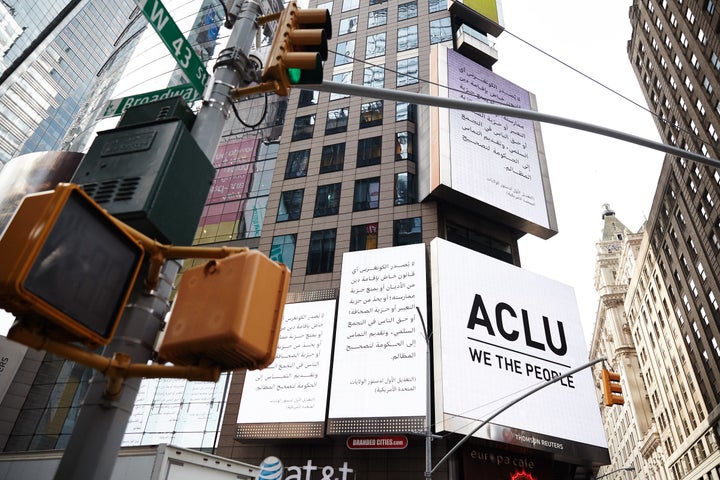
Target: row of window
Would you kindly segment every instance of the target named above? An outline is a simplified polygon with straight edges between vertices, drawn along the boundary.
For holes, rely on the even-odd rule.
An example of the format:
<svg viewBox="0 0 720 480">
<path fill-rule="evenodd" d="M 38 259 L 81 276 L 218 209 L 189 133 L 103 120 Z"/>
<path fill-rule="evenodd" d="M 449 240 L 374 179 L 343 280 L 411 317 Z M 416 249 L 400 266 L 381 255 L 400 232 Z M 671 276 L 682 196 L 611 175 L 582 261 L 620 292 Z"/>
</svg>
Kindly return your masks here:
<svg viewBox="0 0 720 480">
<path fill-rule="evenodd" d="M 398 60 L 396 64 L 396 86 L 398 87 L 419 83 L 418 72 L 419 66 L 418 57 L 409 58 Z M 384 65 L 371 65 L 364 68 L 363 75 L 363 85 L 368 87 L 381 88 L 385 87 L 385 75 L 386 69 Z M 333 73 L 332 81 L 339 83 L 352 84 L 352 70 Z M 330 100 L 334 100 L 349 97 L 345 94 L 331 93 Z"/>
<path fill-rule="evenodd" d="M 417 109 L 415 104 L 411 104 L 406 102 L 395 102 L 395 121 L 409 121 L 415 123 L 416 121 L 416 113 Z M 317 105 L 319 100 L 319 92 L 310 90 L 301 90 L 299 95 L 298 108 Z M 350 83 L 351 75 L 349 80 L 337 80 L 334 76 L 333 81 L 341 81 L 345 83 Z M 384 69 L 380 68 L 383 73 L 383 84 L 384 82 Z M 336 99 L 331 93 L 331 98 Z"/>
<path fill-rule="evenodd" d="M 417 0 L 403 3 L 398 5 L 398 22 L 419 16 L 418 15 L 418 4 Z M 350 33 L 356 31 L 357 23 L 357 17 L 358 16 L 342 19 L 339 28 L 339 35 Z M 447 0 L 428 0 L 428 8 L 429 14 L 447 9 Z M 360 5 L 360 0 L 343 0 L 342 5 L 342 12 L 346 12 L 358 9 Z M 318 4 L 317 8 L 327 9 L 332 13 L 333 1 Z M 387 2 L 387 0 L 369 0 L 369 6 L 380 5 Z"/>
<path fill-rule="evenodd" d="M 307 275 L 333 272 L 335 254 L 337 229 L 325 229 L 311 232 L 306 269 Z M 397 246 L 413 244 L 422 242 L 422 222 L 420 217 L 393 220 L 393 245 Z M 271 260 L 283 263 L 292 269 L 294 260 L 297 241 L 297 234 L 287 234 L 273 237 L 270 255 Z M 352 226 L 349 250 L 353 251 L 373 249 L 377 248 L 378 242 L 378 223 Z"/>
<path fill-rule="evenodd" d="M 361 105 L 361 113 L 359 125 L 360 129 L 382 125 L 383 121 L 383 100 L 378 100 Z M 349 107 L 343 107 L 341 108 L 329 110 L 327 113 L 324 135 L 328 135 L 345 132 L 347 131 L 349 116 Z M 291 140 L 295 141 L 313 138 L 316 121 L 316 113 L 296 117 L 294 122 Z M 412 150 L 412 145 L 409 141 L 414 141 L 410 133 L 406 132 L 397 132 L 397 141 L 404 153 L 398 160 L 405 159 L 415 160 L 408 156 L 408 149 Z"/>
<path fill-rule="evenodd" d="M 353 200 L 353 211 L 361 211 L 379 208 L 380 188 L 380 177 L 355 180 Z M 332 184 L 322 185 L 317 187 L 314 211 L 314 216 L 317 217 L 338 214 L 341 191 L 341 182 Z M 298 220 L 301 214 L 304 195 L 304 189 L 296 189 L 281 192 L 276 222 Z M 394 190 L 394 205 L 405 205 L 417 202 L 417 185 L 415 175 L 409 172 L 395 173 Z"/>
<path fill-rule="evenodd" d="M 362 167 L 381 164 L 382 154 L 382 136 L 359 139 L 356 154 L 356 167 Z M 343 170 L 346 150 L 345 142 L 323 146 L 321 156 L 319 172 L 321 174 Z M 298 178 L 307 176 L 310 154 L 310 148 L 289 152 L 284 179 Z M 414 135 L 412 132 L 396 132 L 395 161 L 407 160 L 415 161 Z"/>
<path fill-rule="evenodd" d="M 452 30 L 450 17 L 429 21 L 430 29 L 430 43 L 433 44 L 452 40 Z M 397 52 L 418 48 L 418 24 L 397 28 Z M 387 31 L 366 36 L 365 58 L 372 58 L 385 55 L 386 51 Z M 356 39 L 351 39 L 337 43 L 334 66 L 351 63 L 355 57 Z M 368 24 L 369 28 L 385 24 L 384 20 L 375 18 L 372 11 Z"/>
</svg>

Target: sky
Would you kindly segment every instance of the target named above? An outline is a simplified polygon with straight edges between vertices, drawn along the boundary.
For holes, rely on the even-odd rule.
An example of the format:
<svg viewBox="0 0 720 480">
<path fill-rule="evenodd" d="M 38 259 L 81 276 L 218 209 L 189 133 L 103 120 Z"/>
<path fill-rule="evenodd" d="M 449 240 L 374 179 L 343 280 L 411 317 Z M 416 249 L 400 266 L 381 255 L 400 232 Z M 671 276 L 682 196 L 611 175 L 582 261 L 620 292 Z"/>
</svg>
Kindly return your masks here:
<svg viewBox="0 0 720 480">
<path fill-rule="evenodd" d="M 502 4 L 505 32 L 495 39 L 499 60 L 493 68 L 496 73 L 537 95 L 538 111 L 611 128 L 658 142 L 659 138 L 650 114 L 515 38 L 519 38 L 548 53 L 586 75 L 642 105 L 646 105 L 626 54 L 626 46 L 631 34 L 628 12 L 631 0 L 615 0 L 601 4 L 571 0 L 540 1 L 536 0 L 505 0 Z M 608 203 L 622 222 L 634 232 L 640 228 L 649 213 L 664 153 L 597 135 L 543 123 L 542 130 L 559 230 L 558 234 L 546 241 L 527 234 L 519 243 L 522 267 L 573 287 L 576 293 L 586 338 L 591 338 L 598 298 L 594 288 L 595 246 L 601 235 L 603 204 Z M 0 334 L 5 334 L 10 322 L 0 311 Z"/>
<path fill-rule="evenodd" d="M 502 5 L 506 32 L 498 36 L 495 47 L 500 59 L 493 68 L 494 72 L 535 94 L 540 112 L 603 126 L 660 142 L 651 114 L 594 82 L 600 83 L 645 107 L 645 102 L 627 55 L 627 43 L 631 35 L 628 13 L 632 1 L 624 0 L 598 3 L 561 0 L 542 2 L 535 0 L 505 0 Z M 603 205 L 607 203 L 616 213 L 617 218 L 632 231 L 638 231 L 649 214 L 664 156 L 661 152 L 610 138 L 554 125 L 541 124 L 559 233 L 546 241 L 528 234 L 519 241 L 519 249 L 523 268 L 571 286 L 575 289 L 586 339 L 591 339 L 597 310 L 598 297 L 594 287 L 596 244 L 601 238 Z M 520 41 L 515 36 L 569 65 L 595 81 L 586 78 Z"/>
</svg>

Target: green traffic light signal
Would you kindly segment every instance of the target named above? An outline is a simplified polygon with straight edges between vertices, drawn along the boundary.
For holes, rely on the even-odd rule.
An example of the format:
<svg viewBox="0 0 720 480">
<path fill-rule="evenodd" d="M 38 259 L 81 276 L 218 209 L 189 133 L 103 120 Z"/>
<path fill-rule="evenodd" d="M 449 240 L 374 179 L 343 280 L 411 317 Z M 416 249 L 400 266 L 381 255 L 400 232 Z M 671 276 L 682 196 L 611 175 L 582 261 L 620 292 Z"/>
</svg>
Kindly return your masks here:
<svg viewBox="0 0 720 480">
<path fill-rule="evenodd" d="M 307 64 L 298 68 L 287 68 L 288 76 L 290 84 L 295 85 L 314 84 L 318 84 L 322 83 L 323 77 L 323 66 L 322 59 L 320 54 L 315 54 L 314 63 L 315 61 L 314 68 L 307 68 Z"/>
</svg>

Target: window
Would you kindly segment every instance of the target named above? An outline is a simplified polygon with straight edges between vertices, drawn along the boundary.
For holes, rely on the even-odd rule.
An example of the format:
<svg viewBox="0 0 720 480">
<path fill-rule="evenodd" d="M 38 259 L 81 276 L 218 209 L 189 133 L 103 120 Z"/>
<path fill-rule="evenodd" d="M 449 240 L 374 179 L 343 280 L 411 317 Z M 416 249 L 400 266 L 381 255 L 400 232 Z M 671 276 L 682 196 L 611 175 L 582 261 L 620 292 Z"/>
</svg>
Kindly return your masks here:
<svg viewBox="0 0 720 480">
<path fill-rule="evenodd" d="M 395 174 L 394 199 L 394 205 L 403 205 L 417 202 L 417 185 L 414 174 L 406 172 Z"/>
<path fill-rule="evenodd" d="M 379 201 L 380 179 L 378 176 L 373 178 L 356 180 L 355 185 L 353 211 L 359 211 L 371 209 L 377 209 L 379 206 Z"/>
<path fill-rule="evenodd" d="M 414 148 L 414 134 L 406 131 L 407 132 L 396 132 L 396 161 L 406 160 L 415 161 Z"/>
<path fill-rule="evenodd" d="M 512 245 L 489 236 L 473 228 L 455 223 L 451 221 L 446 221 L 446 239 L 452 242 L 508 263 L 513 263 L 513 254 Z"/>
<path fill-rule="evenodd" d="M 417 1 L 413 1 L 411 2 L 405 3 L 398 5 L 398 21 L 401 21 L 417 17 L 418 13 Z"/>
<path fill-rule="evenodd" d="M 430 21 L 430 36 L 431 44 L 439 43 L 452 40 L 452 33 L 450 17 L 447 17 L 436 20 Z"/>
<path fill-rule="evenodd" d="M 368 35 L 366 43 L 366 51 L 365 58 L 371 58 L 381 56 L 385 54 L 386 33 L 384 32 L 373 35 Z"/>
<path fill-rule="evenodd" d="M 289 235 L 282 235 L 273 237 L 270 254 L 270 259 L 274 261 L 282 263 L 292 270 L 296 241 L 296 234 L 291 234 Z"/>
<path fill-rule="evenodd" d="M 398 28 L 398 51 L 403 51 L 416 48 L 418 47 L 418 34 L 417 25 L 414 25 L 406 27 Z"/>
<path fill-rule="evenodd" d="M 372 101 L 361 105 L 361 115 L 359 128 L 365 128 L 380 125 L 383 123 L 383 100 Z"/>
<path fill-rule="evenodd" d="M 301 90 L 299 97 L 298 108 L 313 105 L 317 105 L 319 96 L 319 92 L 310 90 Z"/>
<path fill-rule="evenodd" d="M 697 37 L 701 43 L 705 46 L 707 45 L 707 37 L 702 29 L 699 29 L 698 32 Z"/>
<path fill-rule="evenodd" d="M 338 143 L 340 144 L 328 145 L 323 147 L 320 166 L 320 174 L 342 170 L 343 168 L 345 149 L 345 143 Z"/>
<path fill-rule="evenodd" d="M 315 217 L 331 215 L 337 214 L 339 209 L 339 203 L 341 188 L 341 183 L 334 184 L 318 186 L 314 212 Z"/>
<path fill-rule="evenodd" d="M 358 20 L 357 16 L 341 19 L 338 32 L 338 35 L 342 35 L 350 33 L 353 33 L 357 31 Z"/>
<path fill-rule="evenodd" d="M 370 0 L 369 3 L 370 6 L 381 4 L 386 2 L 388 0 Z"/>
<path fill-rule="evenodd" d="M 327 114 L 327 120 L 325 132 L 326 135 L 335 133 L 344 132 L 347 130 L 347 125 L 349 112 L 349 108 L 345 107 L 339 109 L 329 110 Z"/>
<path fill-rule="evenodd" d="M 386 25 L 387 21 L 387 8 L 381 9 L 369 12 L 368 21 L 368 28 L 379 26 Z"/>
<path fill-rule="evenodd" d="M 712 84 L 710 83 L 710 79 L 706 76 L 704 76 L 703 83 L 703 85 L 706 90 L 709 94 L 712 94 L 713 90 Z"/>
<path fill-rule="evenodd" d="M 357 161 L 357 167 L 360 167 L 381 164 L 382 136 L 378 136 L 374 137 L 358 140 Z"/>
<path fill-rule="evenodd" d="M 364 80 L 363 82 L 364 86 L 368 86 L 378 88 L 384 88 L 384 76 L 385 70 L 383 66 L 371 66 L 364 69 Z"/>
<path fill-rule="evenodd" d="M 377 248 L 378 227 L 378 223 L 371 223 L 369 224 L 352 226 L 351 228 L 350 251 L 357 251 L 375 249 Z"/>
<path fill-rule="evenodd" d="M 342 12 L 350 11 L 351 10 L 358 9 L 359 5 L 359 0 L 343 0 L 342 7 Z"/>
<path fill-rule="evenodd" d="M 339 42 L 337 45 L 335 61 L 335 66 L 343 65 L 352 62 L 354 57 L 355 45 L 355 39 L 343 42 Z"/>
<path fill-rule="evenodd" d="M 396 121 L 409 121 L 414 123 L 416 120 L 416 105 L 405 102 L 396 102 Z"/>
<path fill-rule="evenodd" d="M 328 273 L 333 271 L 334 258 L 336 238 L 336 229 L 328 229 L 313 232 L 311 233 L 309 250 L 307 263 L 306 274 L 311 274 Z"/>
<path fill-rule="evenodd" d="M 304 189 L 298 189 L 287 191 L 281 193 L 276 222 L 281 222 L 293 220 L 298 220 L 300 217 L 303 199 Z"/>
<path fill-rule="evenodd" d="M 285 179 L 297 178 L 306 176 L 309 159 L 310 149 L 289 152 L 285 175 Z"/>
<path fill-rule="evenodd" d="M 396 220 L 393 223 L 393 246 L 409 245 L 410 244 L 422 243 L 422 221 L 420 217 L 415 217 L 406 219 Z"/>
<path fill-rule="evenodd" d="M 429 6 L 429 13 L 432 13 L 444 10 L 448 9 L 447 8 L 447 0 L 429 0 L 428 4 Z"/>
<path fill-rule="evenodd" d="M 397 86 L 403 86 L 418 83 L 418 57 L 414 57 L 397 61 Z"/>
<path fill-rule="evenodd" d="M 332 80 L 339 83 L 350 84 L 352 83 L 352 71 L 350 71 L 333 74 Z M 345 98 L 349 96 L 348 94 L 336 93 L 330 93 L 330 101 Z"/>
<path fill-rule="evenodd" d="M 314 130 L 315 120 L 316 115 L 313 114 L 297 117 L 296 117 L 295 121 L 291 140 L 294 141 L 305 139 L 312 138 Z"/>
</svg>

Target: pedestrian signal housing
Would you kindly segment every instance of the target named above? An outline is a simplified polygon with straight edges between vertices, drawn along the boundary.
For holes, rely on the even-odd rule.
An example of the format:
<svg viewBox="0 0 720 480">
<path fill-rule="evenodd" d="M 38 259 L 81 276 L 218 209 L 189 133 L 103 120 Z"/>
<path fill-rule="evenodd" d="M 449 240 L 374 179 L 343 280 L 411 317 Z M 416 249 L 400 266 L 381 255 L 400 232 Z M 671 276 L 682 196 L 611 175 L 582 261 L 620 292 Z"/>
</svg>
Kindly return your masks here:
<svg viewBox="0 0 720 480">
<path fill-rule="evenodd" d="M 57 339 L 81 342 L 91 347 L 109 343 L 115 331 L 140 268 L 144 255 L 143 247 L 119 226 L 76 184 L 59 184 L 54 190 L 28 195 L 22 201 L 0 239 L 0 307 L 13 313 L 22 322 L 34 322 L 47 336 Z M 12 330 L 7 337 L 12 339 Z"/>
<path fill-rule="evenodd" d="M 257 250 L 238 253 L 219 260 L 212 260 L 204 265 L 192 268 L 185 272 L 180 280 L 165 335 L 159 348 L 160 357 L 177 365 L 217 364 L 224 370 L 265 368 L 274 360 L 290 277 L 290 271 L 286 266 L 271 260 Z"/>
</svg>

